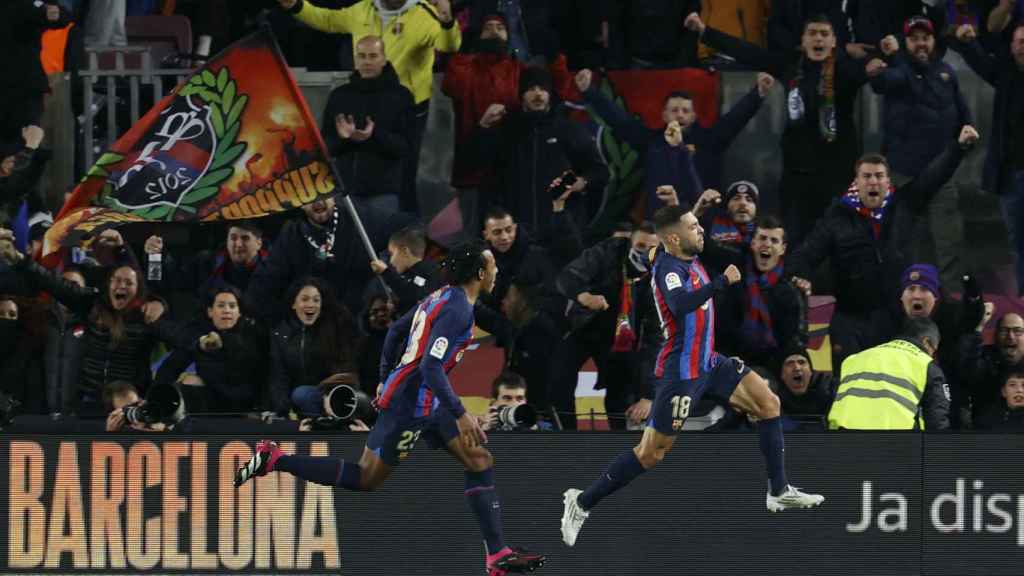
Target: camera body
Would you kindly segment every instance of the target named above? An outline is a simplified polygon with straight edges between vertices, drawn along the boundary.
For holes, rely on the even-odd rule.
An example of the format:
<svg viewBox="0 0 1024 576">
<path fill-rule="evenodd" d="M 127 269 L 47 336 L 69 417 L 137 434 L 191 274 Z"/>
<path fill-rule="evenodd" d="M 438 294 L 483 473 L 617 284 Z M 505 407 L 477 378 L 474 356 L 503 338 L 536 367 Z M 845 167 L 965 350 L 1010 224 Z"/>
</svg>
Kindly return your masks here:
<svg viewBox="0 0 1024 576">
<path fill-rule="evenodd" d="M 517 405 L 512 405 L 494 406 L 491 410 L 495 412 L 499 430 L 519 430 L 531 428 L 537 424 L 537 413 L 535 408 L 527 404 L 521 404 Z"/>
</svg>

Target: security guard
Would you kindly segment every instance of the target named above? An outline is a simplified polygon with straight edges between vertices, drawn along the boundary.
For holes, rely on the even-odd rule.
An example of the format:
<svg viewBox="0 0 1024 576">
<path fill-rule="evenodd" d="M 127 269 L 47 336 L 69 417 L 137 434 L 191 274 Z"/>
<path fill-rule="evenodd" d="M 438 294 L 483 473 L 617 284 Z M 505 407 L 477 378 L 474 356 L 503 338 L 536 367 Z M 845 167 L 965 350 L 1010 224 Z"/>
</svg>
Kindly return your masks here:
<svg viewBox="0 0 1024 576">
<path fill-rule="evenodd" d="M 828 417 L 829 429 L 870 430 L 906 430 L 917 429 L 940 430 L 949 428 L 949 390 L 942 370 L 932 359 L 940 341 L 939 331 L 934 322 L 926 318 L 908 318 L 900 336 L 891 341 L 848 357 L 842 364 L 840 384 Z"/>
</svg>

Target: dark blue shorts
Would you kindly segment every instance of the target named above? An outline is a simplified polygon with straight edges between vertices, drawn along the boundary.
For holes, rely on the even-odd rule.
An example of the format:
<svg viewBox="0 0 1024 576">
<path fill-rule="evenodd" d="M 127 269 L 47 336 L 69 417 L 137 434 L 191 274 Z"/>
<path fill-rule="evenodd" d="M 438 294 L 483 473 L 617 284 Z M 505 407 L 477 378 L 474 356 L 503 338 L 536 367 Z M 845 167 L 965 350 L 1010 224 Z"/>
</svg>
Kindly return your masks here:
<svg viewBox="0 0 1024 576">
<path fill-rule="evenodd" d="M 450 412 L 443 408 L 439 408 L 428 417 L 414 418 L 396 414 L 389 410 L 382 411 L 369 434 L 366 445 L 373 452 L 387 465 L 396 466 L 406 459 L 421 438 L 425 440 L 429 448 L 434 449 L 444 447 L 454 438 L 460 436 L 456 420 Z"/>
<path fill-rule="evenodd" d="M 711 371 L 695 379 L 685 380 L 677 378 L 663 378 L 656 381 L 655 396 L 650 417 L 647 424 L 661 434 L 674 436 L 680 431 L 691 409 L 696 407 L 705 395 L 725 405 L 742 379 L 750 370 L 741 360 L 722 356 Z"/>
</svg>

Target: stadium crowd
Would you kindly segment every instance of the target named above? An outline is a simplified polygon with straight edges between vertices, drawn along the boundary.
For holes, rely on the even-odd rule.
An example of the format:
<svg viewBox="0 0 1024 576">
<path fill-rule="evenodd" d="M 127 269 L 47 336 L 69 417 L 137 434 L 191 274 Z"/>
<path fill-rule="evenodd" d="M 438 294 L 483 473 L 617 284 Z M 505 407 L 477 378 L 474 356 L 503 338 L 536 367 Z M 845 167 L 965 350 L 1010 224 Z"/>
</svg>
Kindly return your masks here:
<svg viewBox="0 0 1024 576">
<path fill-rule="evenodd" d="M 1024 0 L 774 0 L 291 0 L 257 1 L 9 0 L 0 4 L 0 79 L 4 100 L 0 115 L 0 387 L 25 413 L 104 418 L 112 431 L 127 426 L 122 414 L 158 385 L 174 386 L 191 414 L 250 414 L 305 423 L 325 416 L 325 391 L 342 382 L 375 396 L 388 327 L 446 281 L 439 263 L 450 240 L 428 237 L 416 184 L 421 147 L 454 147 L 451 183 L 459 198 L 464 238 L 476 238 L 493 252 L 498 270 L 496 287 L 476 304 L 476 326 L 494 337 L 506 360 L 494 378 L 492 410 L 479 416 L 489 430 L 510 427 L 496 416 L 499 407 L 529 403 L 540 412 L 539 429 L 575 429 L 577 372 L 592 359 L 612 429 L 636 426 L 648 418 L 663 328 L 650 283 L 651 253 L 659 245 L 650 217 L 665 204 L 691 206 L 707 240 L 701 259 L 713 279 L 734 265 L 743 277 L 716 287 L 715 347 L 724 354 L 741 358 L 773 383 L 789 428 L 1024 430 L 1024 317 L 994 307 L 960 255 L 964 227 L 949 215 L 959 202 L 951 180 L 967 154 L 985 154 L 983 190 L 998 196 L 1016 265 L 1018 300 L 1024 287 Z M 352 68 L 350 80 L 332 92 L 323 114 L 322 137 L 379 254 L 370 258 L 341 199 L 317 200 L 275 227 L 260 220 L 233 221 L 217 229 L 215 242 L 168 242 L 156 228 L 134 247 L 115 229 L 70 250 L 57 270 L 33 261 L 58 206 L 48 205 L 38 181 L 52 155 L 39 124 L 49 86 L 39 58 L 42 32 L 78 23 L 85 46 L 124 45 L 126 14 L 185 14 L 217 51 L 266 21 L 272 25 L 292 66 Z M 758 71 L 748 93 L 711 123 L 701 121 L 690 92 L 664 92 L 661 126 L 652 129 L 598 89 L 602 72 L 615 69 L 672 70 L 691 67 Z M 768 97 L 785 97 L 779 215 L 763 211 L 759 184 L 723 173 L 723 155 Z M 584 107 L 637 153 L 644 177 L 633 211 L 617 215 L 622 224 L 597 234 L 589 225 L 613 174 L 579 115 Z M 973 72 L 995 89 L 991 134 L 980 134 L 962 91 L 946 52 L 957 52 Z M 836 300 L 828 329 L 833 370 L 817 371 L 808 350 L 810 298 L 825 294 Z M 854 111 L 863 86 L 884 97 L 884 149 L 863 150 Z M 454 141 L 424 141 L 434 81 L 453 102 Z M 750 426 L 726 407 L 695 406 L 690 415 L 711 415 L 711 431 Z"/>
</svg>

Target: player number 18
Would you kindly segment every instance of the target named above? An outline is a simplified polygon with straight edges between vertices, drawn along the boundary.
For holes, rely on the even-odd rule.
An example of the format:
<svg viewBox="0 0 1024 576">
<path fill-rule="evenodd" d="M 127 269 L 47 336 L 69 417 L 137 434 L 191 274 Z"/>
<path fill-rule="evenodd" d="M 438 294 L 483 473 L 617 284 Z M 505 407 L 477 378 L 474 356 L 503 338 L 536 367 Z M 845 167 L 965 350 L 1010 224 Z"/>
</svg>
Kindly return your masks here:
<svg viewBox="0 0 1024 576">
<path fill-rule="evenodd" d="M 675 396 L 671 398 L 673 419 L 683 419 L 687 418 L 690 409 L 691 401 L 691 397 L 687 396 Z"/>
</svg>

